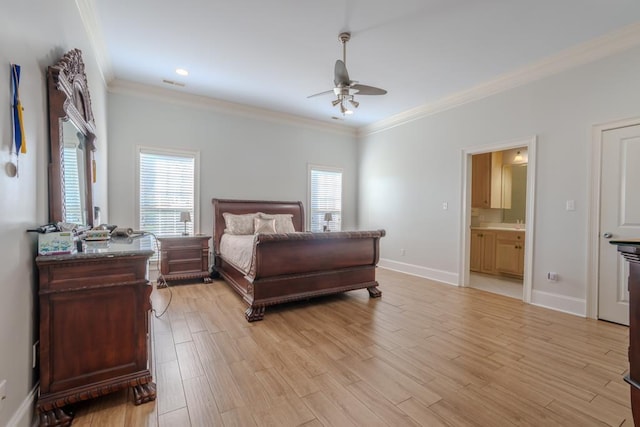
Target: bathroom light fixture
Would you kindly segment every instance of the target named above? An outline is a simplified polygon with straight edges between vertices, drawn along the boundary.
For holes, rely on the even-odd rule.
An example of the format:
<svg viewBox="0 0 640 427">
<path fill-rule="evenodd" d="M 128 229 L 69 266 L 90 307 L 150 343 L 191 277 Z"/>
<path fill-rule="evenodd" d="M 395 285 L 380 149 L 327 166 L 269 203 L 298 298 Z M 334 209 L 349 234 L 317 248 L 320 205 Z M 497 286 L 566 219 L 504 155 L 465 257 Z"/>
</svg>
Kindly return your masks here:
<svg viewBox="0 0 640 427">
<path fill-rule="evenodd" d="M 515 157 L 514 158 L 514 162 L 515 162 L 519 163 L 523 161 L 523 157 L 520 152 L 521 151 L 517 151 L 517 153 Z"/>
<path fill-rule="evenodd" d="M 188 76 L 189 74 L 188 70 L 182 68 L 178 68 L 175 70 L 176 74 L 183 76 Z"/>
</svg>

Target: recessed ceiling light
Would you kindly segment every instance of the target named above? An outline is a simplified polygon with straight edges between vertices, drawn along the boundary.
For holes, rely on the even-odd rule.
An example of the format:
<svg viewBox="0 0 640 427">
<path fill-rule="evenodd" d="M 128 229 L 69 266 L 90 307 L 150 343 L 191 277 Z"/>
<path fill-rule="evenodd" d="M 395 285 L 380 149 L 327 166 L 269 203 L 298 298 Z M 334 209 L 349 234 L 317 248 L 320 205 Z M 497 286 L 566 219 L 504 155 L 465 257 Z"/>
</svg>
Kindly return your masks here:
<svg viewBox="0 0 640 427">
<path fill-rule="evenodd" d="M 177 74 L 183 76 L 188 76 L 189 73 L 188 70 L 181 68 L 177 68 L 176 71 Z"/>
</svg>

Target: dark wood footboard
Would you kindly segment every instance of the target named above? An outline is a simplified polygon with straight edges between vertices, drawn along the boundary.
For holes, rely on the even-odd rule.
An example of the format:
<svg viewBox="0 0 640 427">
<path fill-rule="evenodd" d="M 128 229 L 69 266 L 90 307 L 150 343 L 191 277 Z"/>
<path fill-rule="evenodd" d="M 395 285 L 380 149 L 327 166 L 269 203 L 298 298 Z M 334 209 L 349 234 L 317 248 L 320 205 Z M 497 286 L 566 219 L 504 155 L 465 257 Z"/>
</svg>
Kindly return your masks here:
<svg viewBox="0 0 640 427">
<path fill-rule="evenodd" d="M 282 234 L 261 234 L 257 236 L 252 268 L 246 275 L 236 269 L 222 258 L 218 250 L 221 235 L 216 235 L 224 230 L 222 213 L 227 212 L 239 214 L 256 212 L 275 213 L 293 213 L 296 229 L 303 229 L 304 219 L 301 202 L 288 202 L 234 201 L 214 199 L 214 266 L 229 285 L 238 292 L 249 306 L 244 315 L 248 321 L 262 320 L 267 306 L 298 300 L 366 288 L 373 299 L 381 296 L 375 276 L 375 270 L 379 257 L 379 239 L 385 235 L 385 230 L 315 233 L 305 232 Z M 275 211 L 269 208 L 276 205 Z"/>
</svg>

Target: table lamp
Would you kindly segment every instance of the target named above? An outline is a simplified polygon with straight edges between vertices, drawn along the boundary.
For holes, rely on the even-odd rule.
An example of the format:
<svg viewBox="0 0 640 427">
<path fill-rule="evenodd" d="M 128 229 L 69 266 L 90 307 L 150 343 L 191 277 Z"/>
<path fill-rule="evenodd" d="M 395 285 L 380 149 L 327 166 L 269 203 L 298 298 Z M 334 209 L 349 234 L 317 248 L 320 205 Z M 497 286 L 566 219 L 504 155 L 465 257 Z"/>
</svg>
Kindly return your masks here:
<svg viewBox="0 0 640 427">
<path fill-rule="evenodd" d="M 329 223 L 333 220 L 332 215 L 332 214 L 327 212 L 327 213 L 324 214 L 324 220 L 326 223 L 323 228 L 323 231 L 327 232 L 330 231 L 329 228 Z"/>
<path fill-rule="evenodd" d="M 187 229 L 187 222 L 191 222 L 191 218 L 190 213 L 189 211 L 184 211 L 180 213 L 180 221 L 183 222 L 184 222 L 184 232 L 181 234 L 185 236 L 189 235 L 188 234 Z"/>
</svg>

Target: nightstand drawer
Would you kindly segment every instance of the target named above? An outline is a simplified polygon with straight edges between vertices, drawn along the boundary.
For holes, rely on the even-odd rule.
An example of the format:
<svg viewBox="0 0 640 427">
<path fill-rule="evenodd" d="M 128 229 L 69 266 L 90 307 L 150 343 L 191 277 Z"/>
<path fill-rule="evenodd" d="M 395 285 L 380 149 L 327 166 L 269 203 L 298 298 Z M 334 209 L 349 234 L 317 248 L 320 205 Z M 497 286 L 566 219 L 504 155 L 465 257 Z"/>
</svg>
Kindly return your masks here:
<svg viewBox="0 0 640 427">
<path fill-rule="evenodd" d="M 202 257 L 203 253 L 202 248 L 191 248 L 179 249 L 175 248 L 172 250 L 166 251 L 166 257 L 169 262 L 179 261 L 184 260 L 198 260 Z M 165 251 L 162 251 L 164 255 Z"/>
</svg>

